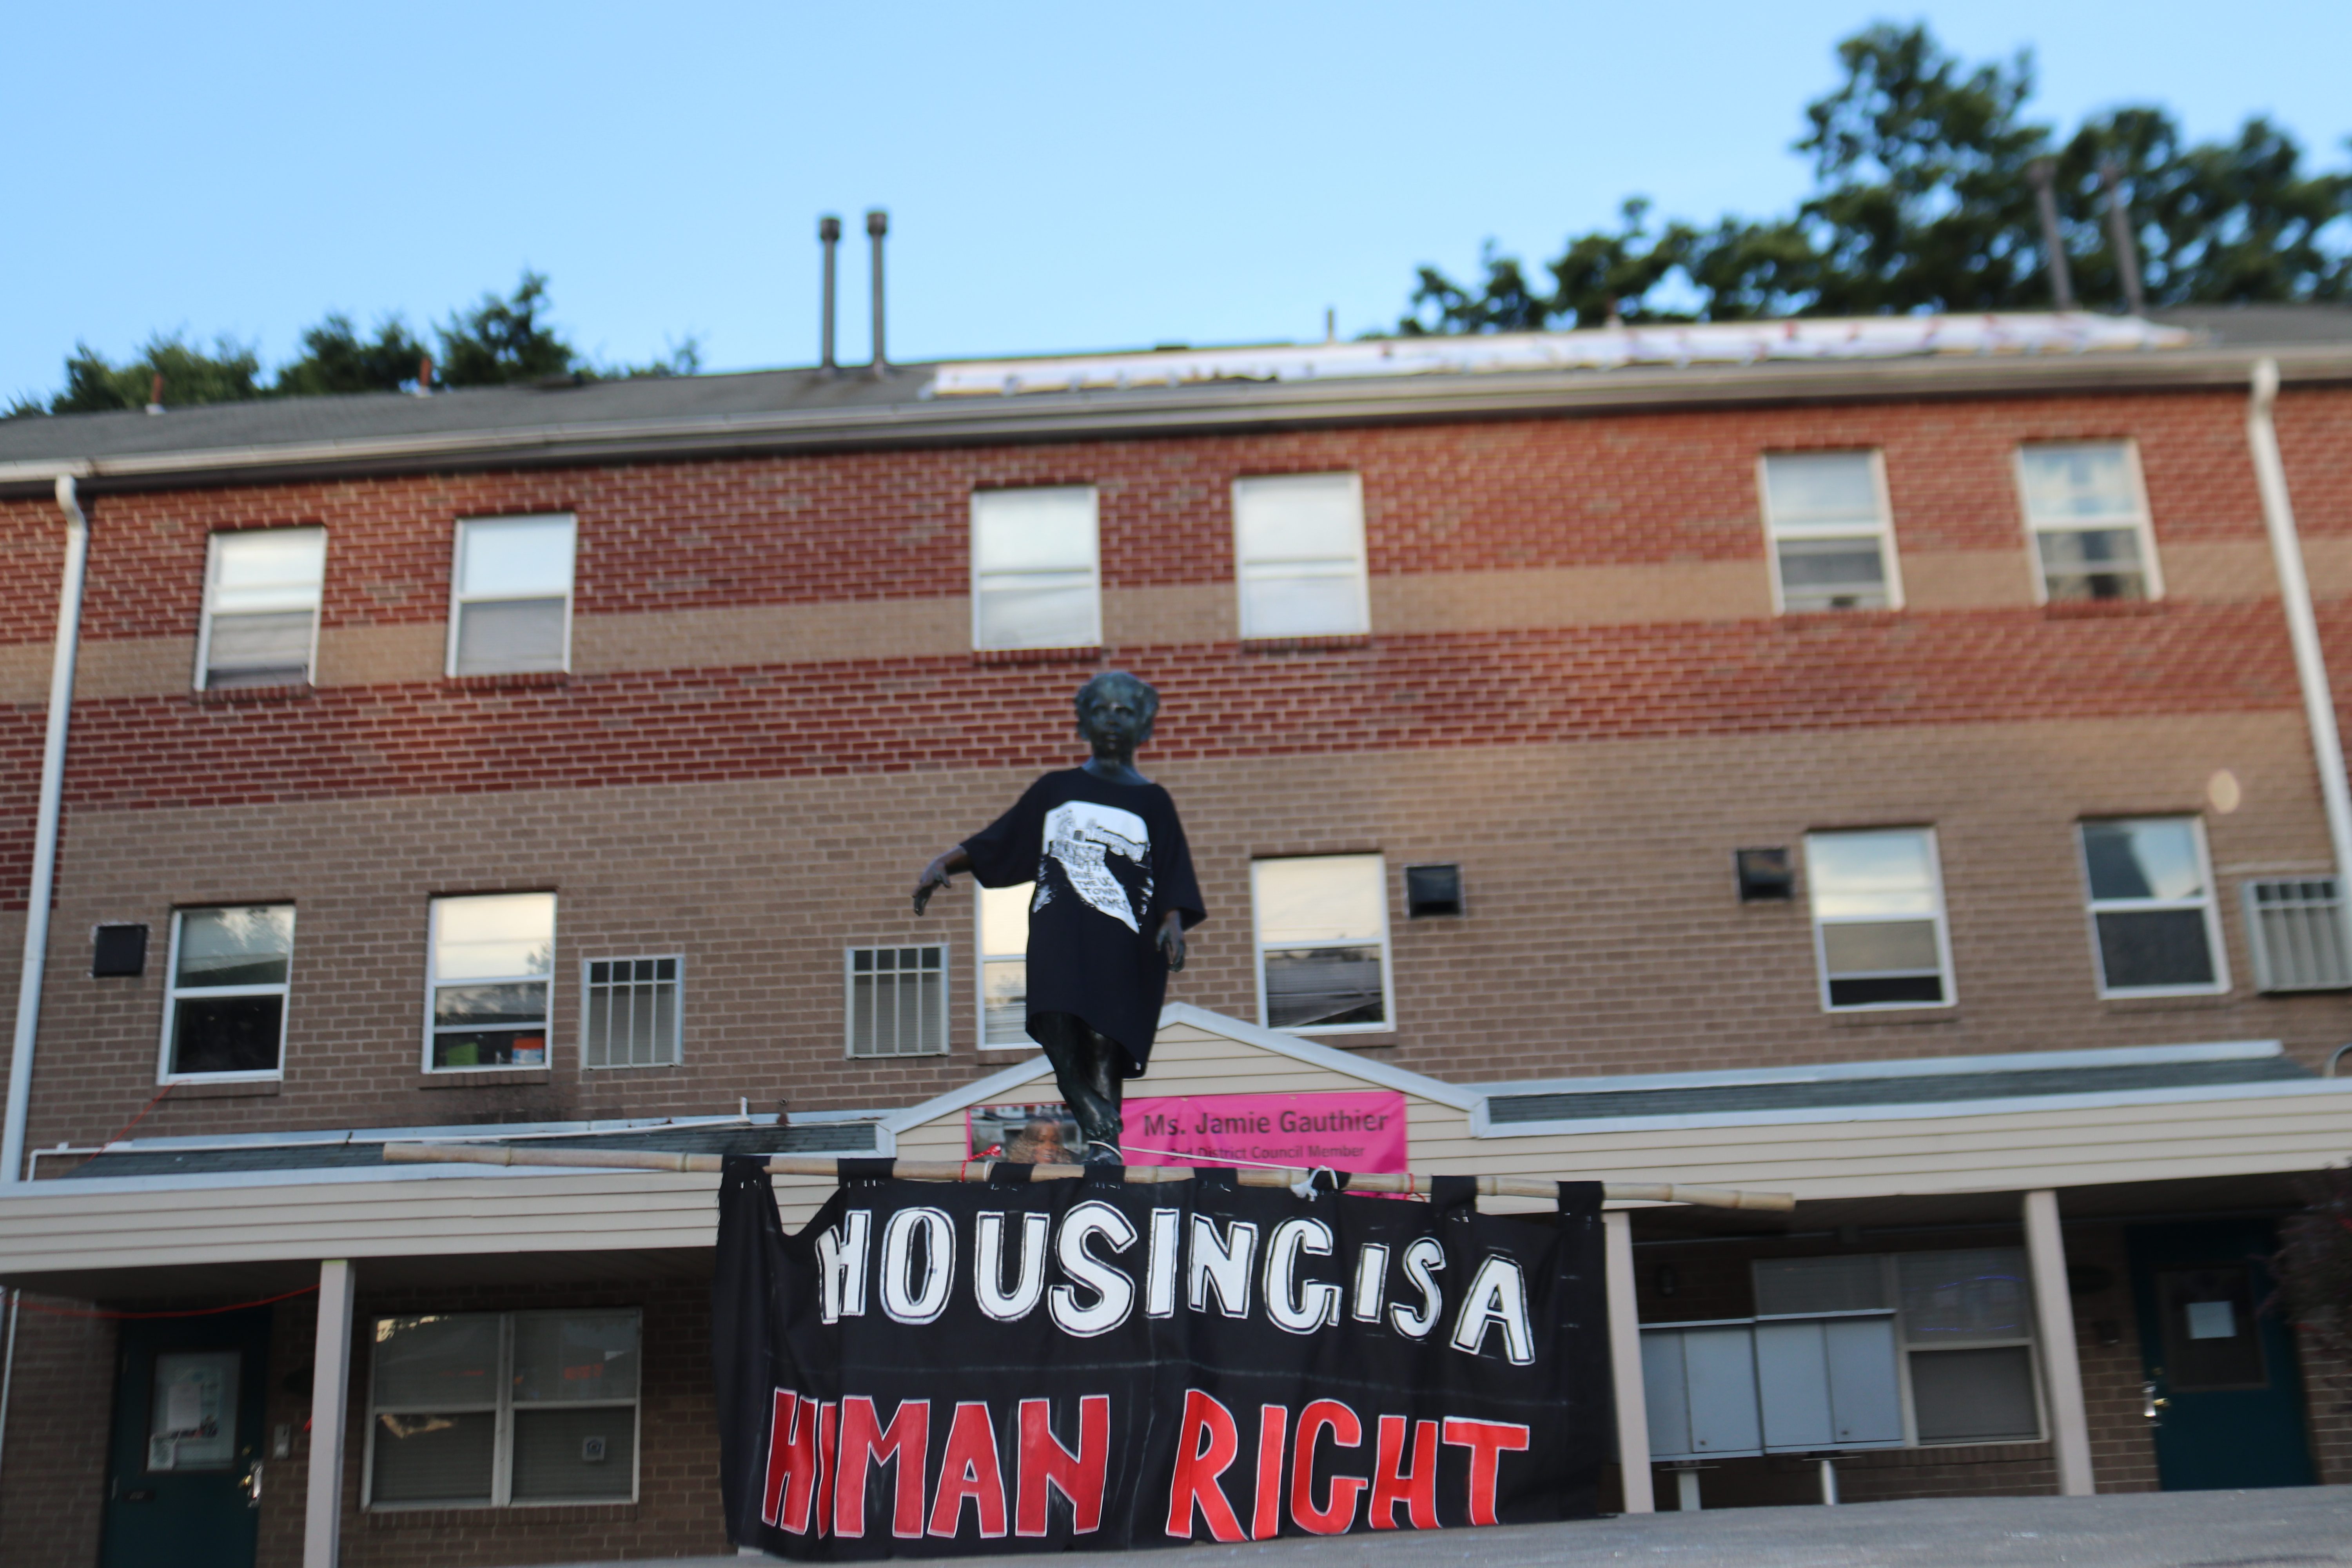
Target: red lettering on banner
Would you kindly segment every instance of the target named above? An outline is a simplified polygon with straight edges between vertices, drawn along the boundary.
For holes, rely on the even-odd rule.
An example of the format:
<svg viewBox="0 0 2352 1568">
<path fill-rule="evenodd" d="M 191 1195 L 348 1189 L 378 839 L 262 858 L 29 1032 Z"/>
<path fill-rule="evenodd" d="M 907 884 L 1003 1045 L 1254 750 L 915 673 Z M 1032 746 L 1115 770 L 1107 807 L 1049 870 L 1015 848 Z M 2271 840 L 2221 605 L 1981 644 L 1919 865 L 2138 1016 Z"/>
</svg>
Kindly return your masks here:
<svg viewBox="0 0 2352 1568">
<path fill-rule="evenodd" d="M 762 1500 L 762 1521 L 796 1533 L 806 1533 L 810 1528 L 812 1505 L 821 1481 L 817 1434 L 822 1410 L 820 1401 L 801 1398 L 793 1390 L 774 1390 L 766 1482 Z"/>
<path fill-rule="evenodd" d="M 1315 1446 L 1324 1429 L 1328 1427 L 1338 1447 L 1361 1447 L 1362 1424 L 1350 1407 L 1338 1401 L 1318 1400 L 1309 1404 L 1300 1415 L 1292 1463 L 1291 1512 L 1295 1521 L 1312 1533 L 1344 1534 L 1352 1523 L 1356 1502 L 1370 1482 L 1361 1478 L 1336 1475 L 1331 1478 L 1328 1507 L 1317 1509 L 1312 1497 Z"/>
<path fill-rule="evenodd" d="M 872 1399 L 858 1394 L 842 1400 L 835 1489 L 835 1534 L 843 1539 L 863 1536 L 868 1461 L 887 1458 L 894 1463 L 896 1485 L 892 1533 L 900 1538 L 919 1538 L 924 1533 L 924 1495 L 926 1489 L 929 1400 L 902 1400 L 887 1428 L 878 1427 Z"/>
<path fill-rule="evenodd" d="M 1233 1462 L 1238 1451 L 1238 1429 L 1231 1411 L 1207 1394 L 1196 1389 L 1187 1391 L 1164 1532 L 1178 1539 L 1191 1539 L 1195 1508 L 1204 1517 L 1213 1540 L 1233 1543 L 1247 1539 L 1217 1479 Z"/>
<path fill-rule="evenodd" d="M 1497 1522 L 1496 1506 L 1500 1452 L 1526 1450 L 1529 1445 L 1529 1428 L 1524 1425 L 1448 1417 L 1444 1424 L 1443 1438 L 1446 1445 L 1470 1447 L 1469 1510 L 1473 1525 L 1491 1525 Z"/>
<path fill-rule="evenodd" d="M 958 1531 L 961 1509 L 966 1499 L 973 1502 L 982 1538 L 1001 1538 L 1007 1533 L 1005 1496 L 995 1436 L 988 1405 L 983 1402 L 958 1402 L 943 1457 L 940 1477 L 929 1526 L 930 1535 L 953 1537 Z"/>
<path fill-rule="evenodd" d="M 1430 1419 L 1412 1422 L 1413 1447 L 1411 1470 L 1402 1468 L 1407 1417 L 1386 1414 L 1380 1417 L 1376 1462 L 1370 1509 L 1370 1521 L 1372 1529 L 1396 1529 L 1395 1508 L 1401 1502 L 1406 1505 L 1412 1528 L 1440 1529 L 1435 1503 L 1436 1454 L 1438 1444 L 1438 1422 Z"/>
<path fill-rule="evenodd" d="M 838 1455 L 837 1436 L 840 1407 L 836 1401 L 820 1404 L 819 1426 L 819 1450 L 816 1532 L 821 1536 L 833 1534 L 835 1464 Z"/>
<path fill-rule="evenodd" d="M 1075 1454 L 1063 1447 L 1050 1427 L 1050 1402 L 1043 1398 L 1024 1399 L 1020 1405 L 1020 1442 L 1015 1534 L 1022 1536 L 1043 1536 L 1047 1533 L 1048 1486 L 1059 1490 L 1072 1506 L 1075 1533 L 1092 1532 L 1100 1528 L 1108 1467 L 1109 1399 L 1108 1395 L 1091 1394 L 1081 1398 L 1078 1447 Z"/>
<path fill-rule="evenodd" d="M 1260 1540 L 1272 1539 L 1279 1533 L 1282 1471 L 1288 1409 L 1279 1405 L 1265 1405 L 1261 1411 L 1261 1423 L 1256 1460 L 1256 1486 L 1253 1536 Z"/>
</svg>

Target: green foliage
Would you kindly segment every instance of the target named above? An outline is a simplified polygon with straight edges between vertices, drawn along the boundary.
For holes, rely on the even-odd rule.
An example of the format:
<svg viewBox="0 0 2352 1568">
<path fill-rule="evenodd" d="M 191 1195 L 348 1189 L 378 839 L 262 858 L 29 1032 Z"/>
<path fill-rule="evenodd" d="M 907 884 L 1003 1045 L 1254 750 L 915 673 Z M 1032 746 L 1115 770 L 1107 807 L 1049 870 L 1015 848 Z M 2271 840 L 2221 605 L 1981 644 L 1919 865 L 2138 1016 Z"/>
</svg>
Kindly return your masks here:
<svg viewBox="0 0 2352 1568">
<path fill-rule="evenodd" d="M 224 336 L 216 341 L 211 353 L 188 343 L 181 334 L 157 333 L 129 362 L 118 366 L 81 342 L 66 362 L 67 385 L 49 404 L 50 412 L 68 413 L 143 408 L 151 402 L 157 374 L 163 377 L 163 399 L 170 404 L 191 405 L 247 399 L 263 395 L 257 382 L 259 363 L 256 351 Z"/>
<path fill-rule="evenodd" d="M 2066 253 L 2081 301 L 2119 307 L 2125 293 L 2106 228 L 2102 164 L 2113 162 L 2130 208 L 2147 304 L 2352 299 L 2352 173 L 2306 173 L 2297 142 L 2264 119 L 2250 119 L 2233 142 L 2191 144 L 2162 108 L 2123 108 L 2087 121 L 2062 143 L 2024 112 L 2034 86 L 2032 56 L 1971 67 L 1945 51 L 1925 26 L 1880 23 L 1839 45 L 1840 85 L 1805 108 L 1806 132 L 1793 146 L 1811 159 L 1816 189 L 1789 216 L 1649 226 L 1646 201 L 1627 201 L 1617 226 L 1571 237 L 1552 263 L 1549 291 L 1531 287 L 1522 262 L 1486 247 L 1475 288 L 1422 267 L 1401 332 L 1484 332 L 1626 321 L 2048 308 L 2052 302 L 2030 170 L 2036 159 L 2051 158 Z"/>
<path fill-rule="evenodd" d="M 446 323 L 436 328 L 442 352 L 436 369 L 439 381 L 451 387 L 495 385 L 573 374 L 580 357 L 571 344 L 541 321 L 541 313 L 547 303 L 547 277 L 526 269 L 513 296 L 504 300 L 488 292 L 472 310 L 454 313 Z"/>
<path fill-rule="evenodd" d="M 361 338 L 349 316 L 337 311 L 302 333 L 303 356 L 279 369 L 273 390 L 282 396 L 415 390 L 427 350 L 410 334 L 403 320 L 395 314 L 380 321 L 373 341 Z"/>
</svg>

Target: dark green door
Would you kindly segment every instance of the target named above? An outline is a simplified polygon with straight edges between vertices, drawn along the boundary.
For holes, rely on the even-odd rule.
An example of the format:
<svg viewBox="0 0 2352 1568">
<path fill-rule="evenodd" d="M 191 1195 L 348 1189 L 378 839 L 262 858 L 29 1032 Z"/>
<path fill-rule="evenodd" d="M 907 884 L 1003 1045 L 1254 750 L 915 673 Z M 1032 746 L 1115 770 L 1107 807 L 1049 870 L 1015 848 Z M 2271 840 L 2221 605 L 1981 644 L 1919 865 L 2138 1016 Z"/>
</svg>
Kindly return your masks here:
<svg viewBox="0 0 2352 1568">
<path fill-rule="evenodd" d="M 2262 1259 L 2276 1249 L 2274 1226 L 2266 1222 L 2229 1221 L 2130 1227 L 2127 1237 L 2160 1483 L 2168 1491 L 2313 1485 L 2299 1365 L 2291 1331 L 2275 1310 L 2263 1310 L 2273 1287 Z"/>
<path fill-rule="evenodd" d="M 262 1441 L 269 1310 L 265 1309 L 216 1316 L 122 1322 L 101 1563 L 104 1568 L 251 1568 L 256 1557 L 260 1489 L 267 1484 Z"/>
</svg>

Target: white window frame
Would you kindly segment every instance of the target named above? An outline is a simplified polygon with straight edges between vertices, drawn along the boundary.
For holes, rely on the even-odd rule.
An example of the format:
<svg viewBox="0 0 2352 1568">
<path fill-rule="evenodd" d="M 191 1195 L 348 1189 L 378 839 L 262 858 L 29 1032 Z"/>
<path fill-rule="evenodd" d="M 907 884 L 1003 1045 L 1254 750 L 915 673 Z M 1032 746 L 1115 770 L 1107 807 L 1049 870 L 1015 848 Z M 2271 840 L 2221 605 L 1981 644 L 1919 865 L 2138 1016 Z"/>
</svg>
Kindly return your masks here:
<svg viewBox="0 0 2352 1568">
<path fill-rule="evenodd" d="M 378 1512 L 408 1512 L 450 1509 L 530 1509 L 635 1505 L 639 1501 L 642 1487 L 646 1343 L 642 1307 L 610 1307 L 452 1313 L 381 1314 L 366 1321 L 371 1352 L 367 1389 L 367 1436 L 362 1460 L 362 1510 Z M 626 1500 L 616 1495 L 591 1498 L 512 1500 L 514 1412 L 520 1404 L 512 1397 L 514 1326 L 520 1318 L 607 1315 L 626 1311 L 637 1317 L 638 1392 L 630 1400 L 520 1402 L 520 1408 L 630 1409 L 633 1426 L 630 1489 Z M 442 1402 L 427 1405 L 378 1405 L 373 1348 L 378 1322 L 405 1316 L 456 1317 L 496 1317 L 499 1321 L 499 1350 L 494 1375 L 495 1401 L 467 1405 Z M 441 1500 L 377 1503 L 373 1498 L 373 1461 L 381 1414 L 457 1414 L 493 1411 L 495 1418 L 490 1498 L 486 1503 Z"/>
<path fill-rule="evenodd" d="M 1807 609 L 1792 612 L 1787 607 L 1779 547 L 1781 542 L 1834 539 L 1876 539 L 1884 571 L 1887 602 L 1881 612 L 1904 609 L 1906 603 L 1883 448 L 1795 449 L 1759 453 L 1756 461 L 1756 480 L 1764 526 L 1774 615 L 1872 613 L 1868 610 Z M 1878 511 L 1876 520 L 1864 523 L 1793 523 L 1783 532 L 1774 518 L 1768 467 L 1773 458 L 1854 457 L 1867 458 Z"/>
<path fill-rule="evenodd" d="M 1034 881 L 1002 889 L 981 889 L 973 899 L 974 1000 L 978 1048 L 984 1050 L 1025 1050 L 1034 1048 L 1034 1044 L 1024 1032 L 1016 1040 L 992 1041 L 988 1037 L 988 1007 L 987 970 L 991 963 L 1026 959 L 1025 944 L 1020 952 L 992 951 L 987 947 L 982 905 L 989 892 L 1027 890 L 1024 901 L 1034 901 Z"/>
<path fill-rule="evenodd" d="M 951 942 L 936 941 L 915 942 L 880 942 L 843 948 L 842 993 L 845 1059 L 867 1062 L 927 1059 L 948 1055 L 951 1048 L 952 992 L 951 978 L 953 964 Z M 856 980 L 856 960 L 858 953 L 911 949 L 937 948 L 941 957 L 936 971 L 940 978 L 940 994 L 936 1005 L 939 1049 L 929 1051 L 860 1052 L 856 1048 L 855 991 Z"/>
<path fill-rule="evenodd" d="M 987 652 L 1070 647 L 1098 647 L 1102 639 L 1102 603 L 1099 501 L 1096 486 L 1014 487 L 973 490 L 971 496 L 969 559 L 971 646 L 975 651 Z M 1077 577 L 1081 569 L 1070 567 L 1032 572 L 982 572 L 980 542 L 983 513 L 997 498 L 1040 494 L 1084 494 L 1089 517 L 1088 556 L 1083 573 L 1091 605 L 1091 626 L 1083 642 L 989 642 L 983 639 L 983 598 L 989 590 L 989 579 Z"/>
<path fill-rule="evenodd" d="M 1847 1315 L 1889 1315 L 1893 1320 L 1905 1449 L 2000 1446 L 2047 1440 L 2050 1431 L 2048 1392 L 2030 1277 L 2024 1334 L 2014 1336 L 1989 1337 L 1945 1346 L 1915 1342 L 1902 1302 L 1898 1258 L 1949 1251 L 1997 1250 L 1986 1248 L 1929 1248 L 1869 1255 L 1878 1263 L 1884 1308 L 1862 1310 L 1858 1314 L 1833 1311 L 1757 1315 L 1757 1323 L 1810 1320 Z M 2028 1352 L 2030 1382 L 2037 1427 L 2034 1436 L 2011 1436 L 1925 1442 L 1920 1436 L 1912 1373 L 1913 1357 L 1955 1351 L 2021 1348 Z M 1751 1290 L 1757 1264 L 1801 1260 L 1777 1258 L 1749 1258 Z M 2024 1251 L 2022 1247 L 1996 1249 Z M 1853 1261 L 1847 1254 L 1840 1261 Z"/>
<path fill-rule="evenodd" d="M 488 525 L 562 521 L 571 529 L 571 548 L 563 595 L 563 641 L 560 665 L 557 671 L 474 671 L 471 675 L 562 673 L 570 671 L 579 561 L 577 515 L 566 511 L 532 514 L 458 518 L 453 531 L 449 607 L 444 674 L 452 678 L 459 677 L 458 659 L 463 616 L 466 607 L 474 604 L 519 603 L 555 597 L 547 594 L 467 594 L 463 591 L 466 545 L 468 529 L 478 524 Z"/>
<path fill-rule="evenodd" d="M 176 908 L 172 911 L 164 979 L 164 1002 L 155 1081 L 160 1085 L 181 1083 L 263 1082 L 282 1080 L 290 1013 L 290 987 L 293 953 L 289 946 L 288 957 L 289 974 L 286 983 L 264 985 L 188 988 L 188 993 L 213 997 L 276 994 L 281 998 L 279 1035 L 277 1052 L 278 1066 L 272 1069 L 224 1072 L 174 1072 L 172 1068 L 178 1003 L 184 994 L 179 984 L 177 968 L 184 913 L 227 908 L 283 907 L 296 913 L 299 932 L 299 911 L 290 900 L 278 900 L 264 904 L 204 904 Z"/>
<path fill-rule="evenodd" d="M 581 962 L 580 1030 L 579 1053 L 583 1070 L 614 1071 L 682 1065 L 687 961 L 682 952 L 662 952 L 583 958 Z M 592 1000 L 598 986 L 591 978 L 595 963 L 635 963 L 643 962 L 669 963 L 675 966 L 670 980 L 604 982 L 604 990 L 628 989 L 642 984 L 671 987 L 674 993 L 671 1037 L 667 1043 L 667 1056 L 650 1062 L 598 1062 L 592 1059 L 592 1021 L 594 1016 Z"/>
<path fill-rule="evenodd" d="M 1230 493 L 1233 510 L 1236 600 L 1239 635 L 1243 640 L 1287 640 L 1318 637 L 1368 636 L 1371 629 L 1369 595 L 1369 568 L 1361 475 L 1350 469 L 1318 472 L 1242 476 L 1233 481 Z M 1354 513 L 1352 557 L 1254 558 L 1249 552 L 1244 518 L 1247 496 L 1254 488 L 1271 492 L 1286 483 L 1346 479 L 1350 490 Z M 1251 625 L 1249 588 L 1252 583 L 1299 575 L 1298 568 L 1317 563 L 1345 564 L 1352 583 L 1353 626 L 1311 632 L 1264 629 Z M 1322 574 L 1340 576 L 1335 570 Z"/>
<path fill-rule="evenodd" d="M 1300 1037 L 1394 1033 L 1398 1027 L 1392 952 L 1389 869 L 1382 851 L 1347 851 L 1322 855 L 1255 857 L 1251 863 L 1253 967 L 1256 995 L 1256 1016 L 1260 1026 Z M 1360 939 L 1339 941 L 1319 939 L 1268 942 L 1263 938 L 1256 891 L 1258 866 L 1263 864 L 1370 858 L 1377 863 L 1380 883 L 1378 947 L 1381 963 L 1382 1021 L 1378 1023 L 1300 1026 L 1277 1026 L 1271 1023 L 1265 957 L 1269 952 L 1305 951 L 1339 946 L 1372 945 Z"/>
<path fill-rule="evenodd" d="M 2201 816 L 2181 813 L 2083 818 L 2075 822 L 2074 837 L 2084 894 L 2086 922 L 2100 999 L 2160 998 L 2227 994 L 2231 985 L 2217 889 Z M 2084 827 L 2095 824 L 2179 823 L 2187 823 L 2204 892 L 2199 899 L 2101 899 L 2094 898 Z M 2210 984 L 2118 988 L 2107 984 L 2097 919 L 2103 913 L 2179 911 L 2200 910 L 2214 976 Z"/>
<path fill-rule="evenodd" d="M 216 530 L 208 535 L 202 612 L 193 679 L 195 690 L 211 689 L 209 658 L 219 588 L 220 553 L 223 542 L 259 534 L 301 532 L 320 535 L 321 561 L 320 576 L 310 603 L 310 628 L 302 677 L 292 685 L 316 685 L 318 649 L 322 616 L 326 531 L 321 525 L 310 524 L 269 529 Z"/>
<path fill-rule="evenodd" d="M 442 1067 L 435 1065 L 436 999 L 442 983 L 436 973 L 437 943 L 444 904 L 467 899 L 508 897 L 519 894 L 541 894 L 555 901 L 556 932 L 551 934 L 549 968 L 542 973 L 497 976 L 476 976 L 446 983 L 455 985 L 481 985 L 540 982 L 545 984 L 549 1013 L 545 1020 L 546 1068 L 553 1068 L 555 1058 L 556 933 L 560 933 L 561 899 L 553 890 L 542 889 L 517 889 L 512 892 L 436 895 L 429 898 L 422 1051 L 422 1070 L 437 1075 L 490 1072 L 541 1071 L 541 1068 L 493 1063 L 465 1067 Z M 454 1026 L 451 1032 L 465 1032 Z"/>
<path fill-rule="evenodd" d="M 2046 571 L 2039 543 L 2043 533 L 2112 531 L 2130 527 L 2137 534 L 2147 603 L 2165 598 L 2165 588 L 2153 531 L 2152 519 L 2137 439 L 2125 437 L 2021 442 L 2012 451 L 2011 468 L 2026 537 L 2036 605 L 2051 604 Z M 2025 455 L 2035 448 L 2090 447 L 2120 446 L 2137 512 L 2131 518 L 2083 521 L 2072 520 L 2044 524 L 2032 515 L 2025 473 Z"/>
<path fill-rule="evenodd" d="M 1910 825 L 1810 831 L 1805 835 L 1805 878 L 1819 998 L 1823 1012 L 1839 1015 L 1945 1009 L 1957 1005 L 1957 977 L 1951 952 L 1949 919 L 1940 866 L 1940 840 L 1936 827 Z M 1822 916 L 1814 897 L 1812 845 L 1816 839 L 1856 835 L 1909 833 L 1922 835 L 1927 844 L 1936 941 L 1943 997 L 1937 1002 L 1832 1003 L 1823 929 L 1829 925 L 1884 924 L 1916 917 L 1885 916 Z"/>
</svg>

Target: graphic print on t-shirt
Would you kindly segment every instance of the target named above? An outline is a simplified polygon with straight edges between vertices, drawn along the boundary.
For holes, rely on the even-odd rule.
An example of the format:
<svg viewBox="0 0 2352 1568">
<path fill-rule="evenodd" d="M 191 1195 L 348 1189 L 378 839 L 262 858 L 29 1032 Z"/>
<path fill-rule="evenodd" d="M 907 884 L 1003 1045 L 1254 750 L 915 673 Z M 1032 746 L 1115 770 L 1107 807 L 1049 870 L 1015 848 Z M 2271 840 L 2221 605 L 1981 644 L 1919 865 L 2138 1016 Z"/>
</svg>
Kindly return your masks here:
<svg viewBox="0 0 2352 1568">
<path fill-rule="evenodd" d="M 1053 808 L 1045 818 L 1043 860 L 1032 912 L 1047 905 L 1053 898 L 1051 879 L 1043 872 L 1058 864 L 1070 888 L 1087 904 L 1140 935 L 1140 919 L 1151 905 L 1152 887 L 1149 863 L 1150 834 L 1142 817 L 1125 809 L 1085 801 L 1071 801 Z M 1127 868 L 1114 867 L 1109 858 L 1115 856 L 1129 863 Z"/>
</svg>

